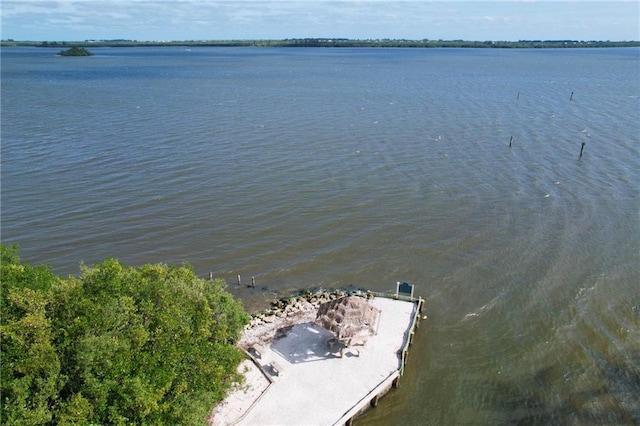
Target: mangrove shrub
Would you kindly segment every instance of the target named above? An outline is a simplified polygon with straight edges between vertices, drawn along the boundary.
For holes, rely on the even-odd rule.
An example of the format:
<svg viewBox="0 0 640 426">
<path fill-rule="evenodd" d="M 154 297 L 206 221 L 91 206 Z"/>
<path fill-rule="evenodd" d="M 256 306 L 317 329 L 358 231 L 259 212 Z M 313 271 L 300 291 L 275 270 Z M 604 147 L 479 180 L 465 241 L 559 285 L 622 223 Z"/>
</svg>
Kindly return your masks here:
<svg viewBox="0 0 640 426">
<path fill-rule="evenodd" d="M 192 269 L 184 266 L 152 265 L 125 267 L 112 258 L 91 267 L 82 266 L 80 276 L 63 279 L 55 276 L 47 266 L 34 267 L 20 262 L 16 248 L 2 246 L 2 311 L 1 326 L 2 350 L 2 423 L 7 425 L 74 424 L 203 424 L 213 405 L 223 399 L 229 386 L 241 379 L 236 370 L 243 355 L 234 344 L 248 318 L 241 304 L 225 291 L 223 280 L 204 280 L 197 277 Z"/>
</svg>

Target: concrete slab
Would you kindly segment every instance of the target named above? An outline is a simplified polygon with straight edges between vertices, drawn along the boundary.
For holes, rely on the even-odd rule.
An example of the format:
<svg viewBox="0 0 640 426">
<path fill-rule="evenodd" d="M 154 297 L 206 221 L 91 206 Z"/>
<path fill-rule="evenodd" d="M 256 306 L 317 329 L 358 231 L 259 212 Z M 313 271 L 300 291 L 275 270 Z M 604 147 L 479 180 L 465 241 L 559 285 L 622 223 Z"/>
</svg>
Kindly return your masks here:
<svg viewBox="0 0 640 426">
<path fill-rule="evenodd" d="M 417 307 L 415 303 L 378 297 L 369 302 L 381 311 L 377 335 L 368 337 L 365 344 L 346 348 L 341 358 L 338 346 L 331 348 L 327 343 L 334 335 L 314 324 L 309 318 L 315 317 L 311 311 L 299 318 L 302 322 L 280 326 L 269 345 L 263 345 L 261 358 L 254 358 L 270 376 L 271 381 L 254 373 L 244 372 L 248 387 L 253 392 L 252 396 L 239 396 L 234 394 L 242 391 L 242 387 L 231 394 L 221 406 L 227 407 L 227 412 L 218 406 L 212 418 L 213 424 L 262 425 L 332 425 L 341 420 L 343 416 L 364 400 L 368 401 L 368 395 L 397 375 L 401 362 L 399 353 L 407 340 Z M 239 399 L 243 401 L 242 408 L 238 404 Z"/>
</svg>

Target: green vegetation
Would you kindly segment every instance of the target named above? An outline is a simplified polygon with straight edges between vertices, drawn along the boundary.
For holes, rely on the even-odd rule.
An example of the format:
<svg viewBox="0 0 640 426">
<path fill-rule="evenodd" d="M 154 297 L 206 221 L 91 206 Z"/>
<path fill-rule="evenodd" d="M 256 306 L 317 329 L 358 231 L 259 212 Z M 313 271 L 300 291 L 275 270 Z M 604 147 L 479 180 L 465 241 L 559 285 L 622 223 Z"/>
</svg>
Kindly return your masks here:
<svg viewBox="0 0 640 426">
<path fill-rule="evenodd" d="M 125 268 L 116 260 L 110 259 L 91 267 L 83 267 L 79 277 L 58 278 L 45 266 L 34 267 L 20 262 L 16 247 L 1 246 L 1 313 L 0 334 L 2 341 L 2 388 L 0 417 L 3 425 L 96 424 L 203 424 L 213 405 L 223 399 L 229 386 L 242 379 L 235 370 L 244 355 L 234 344 L 248 318 L 241 304 L 223 289 L 223 280 L 208 281 L 198 278 L 190 268 L 161 265 L 146 265 L 136 268 Z"/>
<path fill-rule="evenodd" d="M 188 47 L 209 46 L 222 47 L 226 46 L 247 47 L 374 47 L 401 48 L 542 48 L 584 48 L 619 47 L 640 47 L 640 41 L 626 41 L 542 40 L 496 41 L 444 40 L 435 40 L 379 39 L 359 40 L 340 38 L 303 38 L 299 39 L 269 40 L 198 40 L 164 41 L 110 40 L 63 41 L 59 42 L 2 40 L 0 46 L 62 47 L 72 45 L 86 47 L 140 47 L 183 46 Z"/>
<path fill-rule="evenodd" d="M 74 46 L 69 49 L 65 50 L 59 52 L 58 55 L 63 56 L 90 56 L 94 54 L 85 48 L 76 46 Z"/>
</svg>

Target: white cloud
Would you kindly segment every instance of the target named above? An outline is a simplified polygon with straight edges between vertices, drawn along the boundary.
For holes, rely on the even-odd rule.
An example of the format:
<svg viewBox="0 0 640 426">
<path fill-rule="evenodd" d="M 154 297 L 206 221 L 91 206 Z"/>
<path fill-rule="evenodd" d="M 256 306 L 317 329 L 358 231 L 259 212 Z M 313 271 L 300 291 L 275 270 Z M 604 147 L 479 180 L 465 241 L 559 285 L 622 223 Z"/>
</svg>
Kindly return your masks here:
<svg viewBox="0 0 640 426">
<path fill-rule="evenodd" d="M 496 40 L 516 40 L 522 38 L 629 39 L 638 39 L 640 4 L 636 1 L 595 2 L 591 1 L 501 1 L 497 0 L 435 1 L 408 0 L 404 1 L 375 0 L 357 1 L 325 0 L 235 0 L 215 1 L 193 0 L 73 0 L 62 1 L 2 0 L 2 38 L 52 40 L 96 38 L 128 38 L 142 40 L 192 39 L 285 38 L 310 37 L 388 38 L 426 38 Z"/>
</svg>

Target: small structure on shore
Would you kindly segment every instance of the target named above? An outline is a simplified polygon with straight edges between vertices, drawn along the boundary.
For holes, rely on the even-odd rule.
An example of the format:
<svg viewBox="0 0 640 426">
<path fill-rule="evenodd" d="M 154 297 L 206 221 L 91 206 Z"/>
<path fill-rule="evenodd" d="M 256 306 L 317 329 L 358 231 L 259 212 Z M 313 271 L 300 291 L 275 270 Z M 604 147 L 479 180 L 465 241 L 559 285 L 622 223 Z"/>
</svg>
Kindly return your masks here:
<svg viewBox="0 0 640 426">
<path fill-rule="evenodd" d="M 270 309 L 254 315 L 238 344 L 246 352 L 247 358 L 237 370 L 246 380 L 214 408 L 208 421 L 210 425 L 225 426 L 250 426 L 260 424 L 297 425 L 310 423 L 329 426 L 351 425 L 354 418 L 371 407 L 375 407 L 381 397 L 391 389 L 397 387 L 407 361 L 407 355 L 421 317 L 424 300 L 400 293 L 354 292 L 349 293 L 341 290 L 329 293 L 324 291 L 275 300 Z M 365 341 L 366 348 L 355 348 Z M 340 351 L 340 357 L 335 354 L 336 345 Z"/>
<path fill-rule="evenodd" d="M 334 334 L 335 338 L 346 346 L 351 346 L 352 340 L 376 334 L 377 327 L 380 314 L 380 310 L 371 305 L 365 298 L 357 296 L 344 296 L 324 303 L 319 306 L 316 318 L 316 324 L 329 331 Z"/>
</svg>

